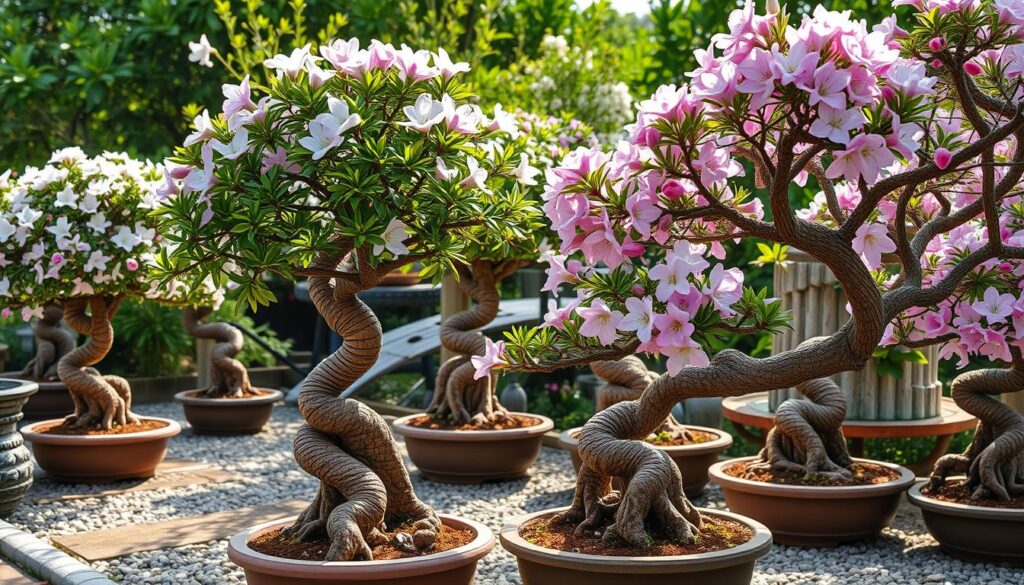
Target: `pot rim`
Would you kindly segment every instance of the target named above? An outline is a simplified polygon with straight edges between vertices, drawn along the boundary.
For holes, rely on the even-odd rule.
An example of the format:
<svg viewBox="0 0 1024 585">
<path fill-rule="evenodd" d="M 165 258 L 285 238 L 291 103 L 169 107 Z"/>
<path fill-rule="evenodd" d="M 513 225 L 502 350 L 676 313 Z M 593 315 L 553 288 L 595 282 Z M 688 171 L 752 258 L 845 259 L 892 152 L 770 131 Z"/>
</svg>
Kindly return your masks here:
<svg viewBox="0 0 1024 585">
<path fill-rule="evenodd" d="M 997 508 L 943 501 L 933 498 L 921 493 L 921 489 L 930 481 L 926 479 L 915 483 L 909 490 L 907 496 L 909 502 L 925 511 L 933 512 L 953 516 L 957 516 L 985 520 L 998 520 L 1024 523 L 1024 509 L 1002 508 Z"/>
<path fill-rule="evenodd" d="M 260 404 L 273 403 L 281 400 L 285 397 L 282 391 L 275 389 L 257 387 L 253 389 L 263 392 L 261 395 L 239 398 L 210 398 L 194 396 L 189 396 L 190 393 L 198 391 L 197 389 L 187 390 L 179 392 L 174 395 L 174 400 L 183 404 L 198 406 L 203 406 L 219 408 L 223 407 L 240 406 L 251 406 Z"/>
<path fill-rule="evenodd" d="M 141 420 L 152 420 L 167 423 L 165 427 L 146 431 L 112 435 L 89 436 L 85 435 L 57 435 L 35 431 L 40 426 L 62 421 L 62 419 L 51 419 L 30 423 L 18 431 L 30 442 L 36 444 L 75 446 L 79 447 L 136 443 L 167 439 L 179 434 L 183 428 L 176 420 L 152 416 L 142 416 Z"/>
<path fill-rule="evenodd" d="M 723 550 L 685 555 L 657 556 L 612 556 L 562 551 L 539 546 L 525 540 L 519 533 L 521 526 L 536 517 L 566 510 L 567 506 L 517 516 L 505 523 L 499 535 L 502 546 L 515 556 L 537 563 L 550 566 L 597 573 L 642 574 L 663 573 L 667 570 L 680 573 L 721 568 L 754 561 L 768 552 L 772 545 L 772 535 L 768 528 L 756 520 L 730 512 L 716 509 L 698 508 L 702 514 L 726 518 L 742 523 L 754 531 L 752 538 L 745 543 Z"/>
<path fill-rule="evenodd" d="M 355 582 L 412 577 L 446 571 L 475 562 L 487 555 L 495 546 L 494 534 L 482 523 L 466 518 L 439 513 L 438 517 L 447 525 L 459 528 L 471 528 L 476 534 L 475 538 L 465 545 L 446 551 L 418 557 L 377 561 L 309 561 L 276 557 L 257 552 L 248 546 L 248 542 L 255 534 L 293 522 L 299 516 L 294 516 L 262 523 L 234 534 L 229 540 L 228 555 L 231 561 L 244 569 L 279 576 L 321 580 L 336 579 L 341 575 Z"/>
<path fill-rule="evenodd" d="M 10 388 L 0 389 L 0 399 L 7 398 L 15 398 L 23 396 L 28 396 L 34 394 L 39 390 L 40 386 L 38 382 L 26 379 L 8 378 L 0 378 L 0 383 L 12 383 L 17 384 Z"/>
<path fill-rule="evenodd" d="M 860 458 L 852 458 L 856 462 L 876 464 L 899 472 L 900 477 L 887 483 L 856 486 L 807 486 L 766 483 L 735 477 L 724 472 L 725 467 L 736 463 L 754 460 L 755 456 L 730 459 L 713 464 L 708 470 L 710 479 L 725 489 L 730 489 L 741 492 L 766 496 L 825 499 L 861 499 L 884 496 L 905 491 L 916 479 L 915 474 L 906 467 L 886 462 Z"/>
<path fill-rule="evenodd" d="M 670 456 L 697 455 L 721 451 L 732 445 L 733 439 L 731 435 L 721 429 L 685 424 L 685 428 L 716 434 L 717 438 L 706 442 L 687 445 L 679 445 L 663 446 L 646 443 L 660 450 L 668 452 Z M 560 446 L 565 450 L 578 450 L 578 439 L 574 435 L 584 427 L 575 427 L 561 432 L 558 438 Z"/>
<path fill-rule="evenodd" d="M 461 430 L 427 429 L 411 426 L 408 421 L 428 414 L 422 412 L 401 417 L 392 422 L 392 427 L 396 433 L 408 438 L 457 442 L 498 441 L 521 439 L 544 435 L 554 428 L 554 422 L 548 417 L 531 413 L 511 412 L 509 413 L 533 418 L 541 420 L 540 424 L 524 428 L 496 430 Z"/>
</svg>

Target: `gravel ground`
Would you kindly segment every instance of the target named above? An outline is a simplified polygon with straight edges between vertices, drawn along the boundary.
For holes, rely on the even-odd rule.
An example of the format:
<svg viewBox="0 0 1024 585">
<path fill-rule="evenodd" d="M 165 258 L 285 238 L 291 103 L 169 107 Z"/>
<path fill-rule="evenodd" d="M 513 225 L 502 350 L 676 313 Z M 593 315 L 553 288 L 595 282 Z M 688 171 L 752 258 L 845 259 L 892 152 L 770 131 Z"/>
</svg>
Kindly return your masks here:
<svg viewBox="0 0 1024 585">
<path fill-rule="evenodd" d="M 170 456 L 208 461 L 246 477 L 242 481 L 74 500 L 40 505 L 31 502 L 70 493 L 89 493 L 89 487 L 56 484 L 39 475 L 25 503 L 9 519 L 14 524 L 42 538 L 131 524 L 138 524 L 301 498 L 312 498 L 317 483 L 296 466 L 291 455 L 291 437 L 302 421 L 295 408 L 277 407 L 268 431 L 252 437 L 215 438 L 193 435 L 187 430 L 170 442 Z M 1024 585 L 1024 570 L 964 563 L 943 555 L 925 530 L 918 511 L 904 503 L 891 527 L 875 542 L 842 546 L 832 550 L 809 550 L 778 545 L 758 562 L 754 583 L 760 585 L 793 584 L 873 584 Z M 567 453 L 545 448 L 529 480 L 473 486 L 452 486 L 424 480 L 412 474 L 417 495 L 440 511 L 479 520 L 497 532 L 507 517 L 569 504 L 575 477 Z M 243 573 L 226 558 L 226 541 L 214 541 L 204 544 L 139 553 L 112 561 L 94 563 L 94 567 L 119 582 L 171 584 L 175 585 L 243 583 Z M 478 584 L 484 585 L 520 584 L 514 558 L 499 546 L 479 564 Z M 172 404 L 138 406 L 138 413 L 184 420 L 179 405 Z M 696 504 L 709 507 L 723 507 L 720 491 L 713 487 Z"/>
</svg>

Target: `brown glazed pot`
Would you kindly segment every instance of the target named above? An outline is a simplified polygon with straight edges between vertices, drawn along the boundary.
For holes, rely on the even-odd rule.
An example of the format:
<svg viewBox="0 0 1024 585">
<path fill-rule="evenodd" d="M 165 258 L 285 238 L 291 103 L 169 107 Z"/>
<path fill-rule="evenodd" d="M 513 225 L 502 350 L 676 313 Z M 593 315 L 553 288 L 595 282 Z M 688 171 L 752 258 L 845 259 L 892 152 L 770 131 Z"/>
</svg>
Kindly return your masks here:
<svg viewBox="0 0 1024 585">
<path fill-rule="evenodd" d="M 274 403 L 283 399 L 283 393 L 277 390 L 260 388 L 254 388 L 260 395 L 243 398 L 208 398 L 195 396 L 196 390 L 183 391 L 174 395 L 175 400 L 183 404 L 185 416 L 195 433 L 217 435 L 239 435 L 259 433 L 271 418 Z"/>
<path fill-rule="evenodd" d="M 410 458 L 426 478 L 443 483 L 476 483 L 517 479 L 527 475 L 528 470 L 540 454 L 543 436 L 554 427 L 553 421 L 546 417 L 528 413 L 511 413 L 538 419 L 540 423 L 532 427 L 506 430 L 474 430 L 466 431 L 423 429 L 409 425 L 408 421 L 425 415 L 421 413 L 400 418 L 391 423 L 395 432 L 404 437 Z"/>
<path fill-rule="evenodd" d="M 922 481 L 912 486 L 908 492 L 908 499 L 910 503 L 920 508 L 928 531 L 939 544 L 943 551 L 956 558 L 971 562 L 1003 562 L 1018 566 L 1024 566 L 1024 509 L 993 508 L 943 501 L 931 498 L 921 493 L 921 489 L 928 481 Z"/>
<path fill-rule="evenodd" d="M 65 416 L 74 412 L 74 404 L 65 384 L 60 381 L 37 381 L 27 377 L 18 376 L 17 379 L 38 383 L 39 391 L 31 397 L 23 409 L 24 419 L 29 420 L 40 420 L 58 418 Z"/>
<path fill-rule="evenodd" d="M 157 417 L 145 417 L 146 420 L 154 420 L 167 423 L 166 427 L 149 431 L 117 435 L 95 436 L 82 436 L 60 435 L 36 432 L 36 428 L 61 421 L 57 420 L 41 421 L 27 425 L 20 431 L 32 445 L 34 457 L 41 468 L 54 480 L 63 482 L 99 484 L 128 479 L 152 477 L 165 456 L 169 439 L 181 432 L 181 425 L 175 421 Z"/>
<path fill-rule="evenodd" d="M 764 525 L 739 515 L 719 510 L 701 509 L 701 514 L 731 519 L 747 526 L 755 532 L 753 538 L 748 542 L 726 550 L 700 554 L 653 557 L 633 556 L 606 556 L 568 552 L 537 546 L 520 537 L 520 527 L 534 518 L 562 511 L 567 508 L 559 508 L 519 516 L 506 523 L 499 536 L 503 547 L 517 557 L 521 577 L 524 585 L 635 585 L 641 583 L 688 583 L 696 585 L 749 585 L 752 578 L 755 561 L 769 552 L 772 542 L 772 535 Z"/>
<path fill-rule="evenodd" d="M 667 453 L 673 460 L 681 472 L 686 496 L 691 499 L 699 496 L 703 493 L 708 482 L 708 468 L 718 461 L 719 455 L 733 443 L 731 435 L 720 430 L 701 426 L 685 425 L 689 428 L 718 435 L 716 439 L 703 443 L 679 446 L 652 446 Z M 579 456 L 577 435 L 582 427 L 578 427 L 561 432 L 559 436 L 559 446 L 570 454 L 574 468 L 578 474 L 583 462 Z"/>
<path fill-rule="evenodd" d="M 770 528 L 776 543 L 807 547 L 834 547 L 841 543 L 876 537 L 893 519 L 902 493 L 908 489 L 915 479 L 913 472 L 901 466 L 883 462 L 861 459 L 855 461 L 881 465 L 898 471 L 901 477 L 883 484 L 842 487 L 783 485 L 736 478 L 723 472 L 723 468 L 738 462 L 749 461 L 755 457 L 745 457 L 717 463 L 708 470 L 711 479 L 722 487 L 728 508 L 732 511 L 761 521 Z"/>
<path fill-rule="evenodd" d="M 365 583 L 385 585 L 472 585 L 475 581 L 477 561 L 487 555 L 494 548 L 495 540 L 492 532 L 483 524 L 463 518 L 439 514 L 443 523 L 453 528 L 473 530 L 477 535 L 469 544 L 448 551 L 419 557 L 380 561 L 314 561 L 294 560 L 266 555 L 252 550 L 247 543 L 255 536 L 294 522 L 294 517 L 261 524 L 236 534 L 229 540 L 228 555 L 231 561 L 244 569 L 247 585 L 323 585 Z"/>
</svg>

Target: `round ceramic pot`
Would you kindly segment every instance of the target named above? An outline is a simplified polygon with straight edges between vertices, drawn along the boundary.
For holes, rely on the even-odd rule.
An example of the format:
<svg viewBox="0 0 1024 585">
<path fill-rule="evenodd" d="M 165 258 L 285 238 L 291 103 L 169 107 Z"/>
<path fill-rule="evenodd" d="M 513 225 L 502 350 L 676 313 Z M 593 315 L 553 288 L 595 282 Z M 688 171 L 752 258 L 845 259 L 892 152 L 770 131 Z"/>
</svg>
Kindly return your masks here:
<svg viewBox="0 0 1024 585">
<path fill-rule="evenodd" d="M 476 483 L 517 479 L 525 476 L 540 454 L 543 436 L 554 427 L 553 421 L 547 417 L 525 413 L 511 413 L 538 419 L 539 424 L 526 428 L 502 430 L 475 430 L 465 431 L 425 429 L 412 426 L 407 422 L 425 415 L 421 413 L 400 418 L 391 423 L 395 432 L 404 437 L 409 457 L 427 479 L 447 483 Z"/>
<path fill-rule="evenodd" d="M 764 525 L 739 515 L 719 510 L 700 509 L 702 514 L 734 520 L 748 526 L 755 534 L 750 541 L 725 550 L 688 555 L 664 556 L 607 556 L 569 552 L 546 548 L 530 543 L 520 536 L 520 527 L 534 518 L 559 512 L 567 508 L 557 508 L 520 516 L 506 523 L 499 536 L 503 547 L 517 557 L 521 577 L 524 585 L 634 585 L 638 583 L 690 583 L 704 585 L 750 585 L 756 560 L 768 552 L 772 543 L 772 535 Z"/>
<path fill-rule="evenodd" d="M 912 485 L 916 477 L 909 469 L 890 463 L 861 459 L 855 461 L 880 465 L 896 470 L 900 475 L 896 480 L 881 484 L 843 487 L 784 485 L 753 481 L 734 477 L 725 473 L 724 468 L 738 462 L 753 461 L 754 456 L 718 462 L 709 469 L 711 479 L 722 487 L 728 508 L 732 511 L 758 520 L 769 527 L 776 543 L 808 547 L 834 547 L 841 543 L 876 537 L 892 521 L 898 506 L 901 494 Z"/>
<path fill-rule="evenodd" d="M 686 496 L 691 499 L 699 496 L 703 493 L 708 482 L 708 468 L 718 461 L 719 455 L 733 443 L 732 436 L 721 430 L 705 427 L 686 425 L 687 428 L 714 434 L 718 438 L 703 443 L 679 446 L 652 446 L 667 453 L 673 460 L 681 472 Z M 577 435 L 582 428 L 578 427 L 561 432 L 559 436 L 559 446 L 570 454 L 574 468 L 578 474 L 583 461 L 579 456 Z"/>
<path fill-rule="evenodd" d="M 924 521 L 929 532 L 944 551 L 956 558 L 971 562 L 1002 562 L 1024 567 L 1024 509 L 993 508 L 945 501 L 931 498 L 921 493 L 921 488 L 927 484 L 927 480 L 914 484 L 908 492 L 908 501 L 921 509 Z"/>
<path fill-rule="evenodd" d="M 66 385 L 60 381 L 36 381 L 25 378 L 24 381 L 31 381 L 38 384 L 39 390 L 28 401 L 23 410 L 25 419 L 31 421 L 57 418 L 61 418 L 74 412 L 74 404 Z"/>
<path fill-rule="evenodd" d="M 168 423 L 165 427 L 148 431 L 115 435 L 82 436 L 49 434 L 38 432 L 37 428 L 61 422 L 57 420 L 42 421 L 26 425 L 21 432 L 32 445 L 33 454 L 38 464 L 53 480 L 71 483 L 108 483 L 121 480 L 152 477 L 165 456 L 169 439 L 181 432 L 181 425 L 174 420 L 146 416 L 144 420 L 153 420 Z"/>
<path fill-rule="evenodd" d="M 274 403 L 282 400 L 284 395 L 281 391 L 271 389 L 255 388 L 259 395 L 245 398 L 208 398 L 196 396 L 197 390 L 184 391 L 175 394 L 174 398 L 183 405 L 185 416 L 194 432 L 202 434 L 225 435 L 239 435 L 259 433 L 270 419 Z"/>
<path fill-rule="evenodd" d="M 493 549 L 495 540 L 492 532 L 484 525 L 468 519 L 439 514 L 443 523 L 451 528 L 473 530 L 476 536 L 469 544 L 447 551 L 413 558 L 378 561 L 312 561 L 288 559 L 266 555 L 255 551 L 248 546 L 248 542 L 259 535 L 292 523 L 294 518 L 273 521 L 256 526 L 235 534 L 229 541 L 228 554 L 231 561 L 244 569 L 247 585 L 321 585 L 367 583 L 386 585 L 469 585 L 474 583 L 477 562 Z"/>
<path fill-rule="evenodd" d="M 17 423 L 23 418 L 22 409 L 31 396 L 37 392 L 37 383 L 16 379 L 0 379 L 0 517 L 6 517 L 17 507 L 32 484 L 33 472 L 33 464 L 31 454 L 17 430 Z"/>
</svg>

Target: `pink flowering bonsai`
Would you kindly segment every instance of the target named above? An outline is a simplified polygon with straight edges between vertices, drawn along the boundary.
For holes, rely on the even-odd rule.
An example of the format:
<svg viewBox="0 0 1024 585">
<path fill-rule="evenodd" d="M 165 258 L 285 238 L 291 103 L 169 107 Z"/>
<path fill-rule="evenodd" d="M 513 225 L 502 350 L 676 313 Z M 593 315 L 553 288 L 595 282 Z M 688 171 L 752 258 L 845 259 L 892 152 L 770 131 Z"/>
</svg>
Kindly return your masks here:
<svg viewBox="0 0 1024 585">
<path fill-rule="evenodd" d="M 956 400 L 982 420 L 970 451 L 941 461 L 936 473 L 966 470 L 978 496 L 1002 498 L 1020 490 L 1024 419 L 986 394 L 1024 390 L 1022 275 L 1024 271 L 1024 203 L 1020 197 L 1024 165 L 1024 31 L 1019 0 L 918 4 L 917 25 L 905 32 L 892 16 L 872 26 L 820 7 L 797 23 L 777 5 L 758 15 L 750 3 L 730 16 L 728 33 L 717 35 L 684 86 L 664 86 L 642 103 L 628 139 L 613 152 L 580 148 L 549 175 L 544 211 L 562 240 L 562 258 L 552 258 L 552 272 L 575 283 L 579 301 L 549 315 L 545 327 L 515 331 L 476 362 L 481 373 L 501 368 L 539 372 L 642 352 L 666 357 L 668 373 L 654 380 L 637 400 L 621 402 L 594 416 L 578 436 L 582 467 L 572 505 L 560 518 L 591 532 L 610 521 L 603 538 L 644 548 L 652 528 L 678 542 L 692 543 L 701 529 L 700 515 L 685 498 L 676 466 L 642 439 L 666 419 L 674 403 L 690 397 L 731 396 L 795 386 L 810 399 L 781 408 L 761 459 L 769 471 L 847 477 L 851 463 L 840 428 L 845 406 L 843 395 L 826 376 L 862 368 L 880 344 L 943 344 L 943 355 L 976 356 L 1011 365 L 961 374 L 953 384 Z M 832 336 L 808 340 L 793 350 L 758 359 L 731 349 L 713 352 L 717 335 L 773 329 L 785 324 L 777 303 L 743 286 L 741 272 L 723 267 L 725 241 L 740 237 L 789 245 L 811 255 L 832 269 L 849 299 L 850 320 Z M 807 181 L 821 191 L 809 209 L 796 209 L 789 185 Z M 753 172 L 754 192 L 740 186 L 738 177 Z M 623 492 L 610 492 L 611 476 L 624 481 Z"/>
</svg>

